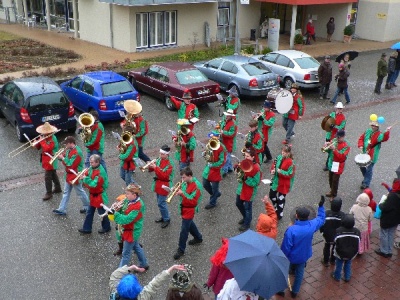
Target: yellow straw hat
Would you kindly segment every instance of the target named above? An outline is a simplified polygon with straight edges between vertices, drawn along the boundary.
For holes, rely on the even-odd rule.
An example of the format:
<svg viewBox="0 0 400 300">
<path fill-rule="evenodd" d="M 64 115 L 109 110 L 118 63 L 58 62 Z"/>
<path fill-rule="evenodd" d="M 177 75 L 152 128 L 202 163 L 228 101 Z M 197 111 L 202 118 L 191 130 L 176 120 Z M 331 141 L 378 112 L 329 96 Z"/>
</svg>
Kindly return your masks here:
<svg viewBox="0 0 400 300">
<path fill-rule="evenodd" d="M 54 132 L 58 130 L 57 129 L 56 127 L 51 125 L 47 122 L 44 123 L 44 124 L 37 127 L 36 130 L 39 134 L 49 134 Z"/>
<path fill-rule="evenodd" d="M 138 101 L 134 100 L 128 100 L 124 101 L 124 107 L 127 112 L 131 114 L 139 114 L 142 110 L 142 106 Z"/>
</svg>

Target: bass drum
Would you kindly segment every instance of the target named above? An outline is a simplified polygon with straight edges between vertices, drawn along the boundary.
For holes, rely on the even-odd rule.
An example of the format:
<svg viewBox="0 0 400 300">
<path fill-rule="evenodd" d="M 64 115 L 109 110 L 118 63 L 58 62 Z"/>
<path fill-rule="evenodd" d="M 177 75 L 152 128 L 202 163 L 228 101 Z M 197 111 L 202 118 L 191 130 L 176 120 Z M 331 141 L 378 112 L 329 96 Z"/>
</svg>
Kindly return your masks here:
<svg viewBox="0 0 400 300">
<path fill-rule="evenodd" d="M 267 95 L 267 100 L 272 104 L 271 109 L 276 110 L 275 103 L 276 98 L 279 93 L 284 89 L 277 87 L 270 90 Z"/>
<path fill-rule="evenodd" d="M 275 104 L 277 112 L 281 114 L 283 114 L 288 113 L 291 109 L 293 105 L 293 96 L 291 92 L 287 90 L 283 89 L 277 94 L 275 101 Z"/>
</svg>

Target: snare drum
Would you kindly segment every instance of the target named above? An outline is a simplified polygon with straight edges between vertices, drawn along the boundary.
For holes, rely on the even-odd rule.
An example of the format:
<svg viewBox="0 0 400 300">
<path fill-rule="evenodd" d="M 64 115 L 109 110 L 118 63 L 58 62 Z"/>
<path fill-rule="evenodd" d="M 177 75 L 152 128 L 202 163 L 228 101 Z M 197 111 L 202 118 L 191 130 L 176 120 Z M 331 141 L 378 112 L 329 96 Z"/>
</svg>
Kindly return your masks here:
<svg viewBox="0 0 400 300">
<path fill-rule="evenodd" d="M 371 159 L 370 155 L 360 153 L 362 154 L 357 154 L 355 157 L 355 161 L 358 166 L 361 167 L 366 167 L 371 163 Z"/>
</svg>

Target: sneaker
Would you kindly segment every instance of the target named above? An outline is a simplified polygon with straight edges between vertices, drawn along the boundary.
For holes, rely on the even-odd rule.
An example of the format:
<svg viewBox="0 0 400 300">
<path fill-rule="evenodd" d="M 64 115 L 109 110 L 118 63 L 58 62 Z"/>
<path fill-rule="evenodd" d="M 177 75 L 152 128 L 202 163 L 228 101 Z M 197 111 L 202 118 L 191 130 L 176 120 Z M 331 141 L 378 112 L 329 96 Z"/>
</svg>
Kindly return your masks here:
<svg viewBox="0 0 400 300">
<path fill-rule="evenodd" d="M 243 224 L 239 227 L 239 231 L 245 231 L 249 229 L 250 227 L 250 226 Z"/>
<path fill-rule="evenodd" d="M 329 100 L 330 100 L 330 97 L 324 97 L 324 99 Z"/>
<path fill-rule="evenodd" d="M 170 222 L 170 220 L 166 220 L 168 221 L 162 222 L 161 227 L 161 228 L 165 228 L 169 226 Z"/>
<path fill-rule="evenodd" d="M 107 233 L 111 231 L 111 228 L 107 230 L 102 229 L 98 230 L 99 235 L 100 234 L 104 234 Z"/>
<path fill-rule="evenodd" d="M 52 190 L 53 195 L 55 193 L 62 193 L 62 189 L 60 188 L 56 188 Z"/>
<path fill-rule="evenodd" d="M 334 271 L 333 273 L 332 271 L 331 276 L 335 281 L 340 282 L 340 279 L 336 278 L 334 274 Z"/>
<path fill-rule="evenodd" d="M 363 184 L 360 186 L 360 189 L 364 190 L 365 189 L 369 187 Z"/>
<path fill-rule="evenodd" d="M 325 99 L 321 96 L 318 98 L 321 100 Z"/>
<path fill-rule="evenodd" d="M 296 293 L 292 291 L 289 293 L 291 294 L 291 298 L 296 298 L 298 293 Z"/>
<path fill-rule="evenodd" d="M 149 269 L 149 265 L 143 267 L 139 267 L 145 269 L 145 271 L 148 271 Z"/>
<path fill-rule="evenodd" d="M 213 208 L 217 206 L 216 205 L 208 204 L 205 206 L 205 210 L 206 208 L 208 210 Z"/>
<path fill-rule="evenodd" d="M 242 219 L 237 223 L 240 225 L 244 224 L 244 219 Z"/>
<path fill-rule="evenodd" d="M 82 214 L 86 214 L 87 213 L 87 209 L 83 208 L 82 209 L 81 208 L 79 212 Z"/>
<path fill-rule="evenodd" d="M 400 249 L 400 242 L 395 242 L 393 245 L 394 248 L 399 249 Z"/>
<path fill-rule="evenodd" d="M 326 193 L 325 196 L 328 197 L 333 197 L 333 195 L 330 191 L 329 193 Z"/>
<path fill-rule="evenodd" d="M 329 267 L 329 262 L 325 261 L 324 260 L 322 257 L 321 262 L 325 267 Z"/>
<path fill-rule="evenodd" d="M 42 200 L 44 200 L 44 201 L 48 200 L 52 198 L 52 194 L 51 193 L 47 193 L 43 196 Z"/>
<path fill-rule="evenodd" d="M 202 243 L 203 240 L 201 240 L 194 238 L 195 239 L 191 239 L 188 243 L 190 245 L 194 245 Z"/>
<path fill-rule="evenodd" d="M 163 222 L 163 218 L 162 217 L 157 219 L 154 221 L 157 223 L 162 223 Z"/>
<path fill-rule="evenodd" d="M 346 283 L 350 281 L 350 279 L 345 279 L 347 278 L 343 277 L 341 279 L 346 282 Z"/>
<path fill-rule="evenodd" d="M 392 254 L 388 254 L 384 253 L 379 249 L 374 251 L 376 252 L 375 253 L 385 258 L 389 258 L 393 255 Z"/>
<path fill-rule="evenodd" d="M 61 215 L 66 215 L 66 213 L 57 209 L 54 209 L 53 212 L 54 214 Z"/>
<path fill-rule="evenodd" d="M 175 254 L 174 254 L 173 258 L 176 260 L 180 259 L 183 255 L 184 257 L 184 252 L 182 252 L 179 248 Z"/>
<path fill-rule="evenodd" d="M 91 234 L 91 231 L 86 231 L 82 229 L 78 229 L 78 231 L 82 234 Z"/>
<path fill-rule="evenodd" d="M 283 297 L 285 296 L 285 292 L 283 291 L 279 291 L 281 292 L 277 292 L 276 295 Z"/>
</svg>

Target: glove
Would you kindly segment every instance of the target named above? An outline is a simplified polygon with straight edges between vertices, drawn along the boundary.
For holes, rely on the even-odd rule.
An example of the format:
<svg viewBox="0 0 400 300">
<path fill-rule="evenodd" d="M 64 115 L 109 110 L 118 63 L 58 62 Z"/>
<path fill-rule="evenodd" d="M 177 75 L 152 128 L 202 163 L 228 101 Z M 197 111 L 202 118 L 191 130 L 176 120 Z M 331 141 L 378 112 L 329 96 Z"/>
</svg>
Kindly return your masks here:
<svg viewBox="0 0 400 300">
<path fill-rule="evenodd" d="M 380 200 L 378 204 L 378 205 L 384 203 L 386 201 L 387 197 L 387 195 L 383 195 Z"/>
<path fill-rule="evenodd" d="M 323 206 L 325 201 L 325 197 L 322 195 L 321 194 L 321 198 L 319 203 L 318 206 L 321 207 Z"/>
<path fill-rule="evenodd" d="M 265 119 L 264 118 L 262 115 L 260 115 L 257 120 L 261 121 Z"/>
<path fill-rule="evenodd" d="M 335 126 L 335 124 L 331 124 L 330 127 L 332 130 Z"/>
</svg>

